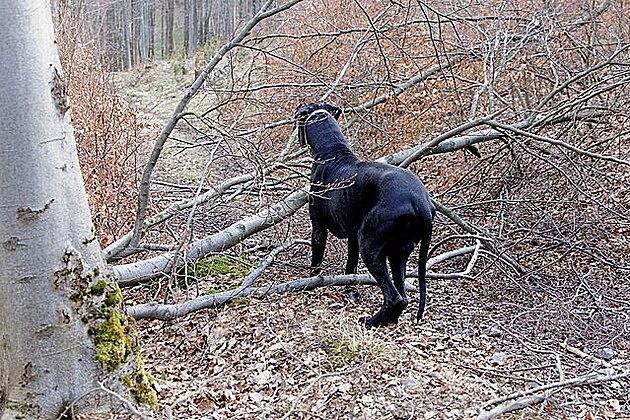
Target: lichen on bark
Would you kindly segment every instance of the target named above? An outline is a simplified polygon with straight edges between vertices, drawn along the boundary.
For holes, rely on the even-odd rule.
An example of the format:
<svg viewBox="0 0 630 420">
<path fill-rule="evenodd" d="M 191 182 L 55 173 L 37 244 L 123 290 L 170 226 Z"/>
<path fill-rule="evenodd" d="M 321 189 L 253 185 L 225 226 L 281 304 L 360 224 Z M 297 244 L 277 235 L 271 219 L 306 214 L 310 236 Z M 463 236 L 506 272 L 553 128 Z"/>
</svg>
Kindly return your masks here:
<svg viewBox="0 0 630 420">
<path fill-rule="evenodd" d="M 80 319 L 86 324 L 95 344 L 95 360 L 111 374 L 118 374 L 120 383 L 135 399 L 139 403 L 156 406 L 158 401 L 153 385 L 154 378 L 147 373 L 142 360 L 139 347 L 135 343 L 135 333 L 132 326 L 134 319 L 124 315 L 123 295 L 111 271 L 104 267 L 90 268 L 76 249 L 68 248 L 62 258 L 64 266 L 54 274 L 56 287 L 66 291 L 69 299 L 74 303 L 74 307 Z"/>
<path fill-rule="evenodd" d="M 118 368 L 126 361 L 132 349 L 132 342 L 122 320 L 121 316 L 117 310 L 111 309 L 107 315 L 106 319 L 90 330 L 94 338 L 96 346 L 96 360 L 107 368 L 111 373 Z"/>
</svg>

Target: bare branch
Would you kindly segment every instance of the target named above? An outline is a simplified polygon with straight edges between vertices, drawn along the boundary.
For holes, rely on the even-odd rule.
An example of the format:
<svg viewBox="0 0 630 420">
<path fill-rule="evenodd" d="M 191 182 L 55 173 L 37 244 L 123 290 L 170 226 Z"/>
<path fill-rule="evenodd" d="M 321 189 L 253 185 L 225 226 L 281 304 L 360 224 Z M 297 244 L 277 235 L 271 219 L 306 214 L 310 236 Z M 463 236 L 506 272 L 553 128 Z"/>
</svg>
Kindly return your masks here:
<svg viewBox="0 0 630 420">
<path fill-rule="evenodd" d="M 205 239 L 196 242 L 191 245 L 186 257 L 195 260 L 205 257 L 210 253 L 223 251 L 230 248 L 252 234 L 259 232 L 280 222 L 293 214 L 307 202 L 308 194 L 306 190 L 298 190 L 272 206 L 256 215 L 248 217 Z M 128 286 L 152 279 L 161 277 L 170 270 L 173 262 L 173 254 L 169 252 L 150 259 L 128 264 L 113 266 L 114 272 L 121 286 Z M 505 133 L 492 129 L 441 140 L 439 145 L 432 148 L 427 154 L 444 153 L 465 148 L 476 143 L 504 137 Z M 382 158 L 377 160 L 397 165 L 419 150 L 428 149 L 424 144 Z M 439 210 L 448 216 L 468 232 L 475 235 L 490 236 L 468 224 L 461 219 L 454 218 L 454 212 L 448 210 L 443 206 L 438 206 Z M 522 266 L 497 249 L 495 245 L 490 241 L 484 243 L 489 250 L 497 255 L 522 275 L 525 271 Z M 545 124 L 551 124 L 573 119 L 588 118 L 594 114 L 591 113 L 569 115 L 552 119 L 545 119 Z M 518 128 L 527 127 L 537 124 L 539 119 L 523 121 L 513 126 Z M 177 261 L 178 266 L 184 265 L 185 261 Z"/>
<path fill-rule="evenodd" d="M 283 11 L 302 1 L 303 0 L 290 0 L 274 9 L 268 10 L 274 0 L 267 0 L 258 12 L 232 40 L 222 46 L 210 61 L 204 68 L 199 76 L 195 81 L 188 89 L 183 97 L 177 105 L 170 120 L 166 124 L 156 142 L 145 168 L 140 185 L 140 192 L 138 198 L 138 208 L 133 232 L 131 236 L 130 243 L 132 247 L 137 246 L 145 219 L 148 200 L 151 177 L 156 164 L 166 141 L 181 118 L 185 109 L 193 98 L 200 90 L 206 78 L 228 52 L 237 46 L 249 35 L 252 29 L 262 21 L 267 18 Z"/>
<path fill-rule="evenodd" d="M 151 417 L 146 416 L 139 411 L 130 401 L 114 391 L 108 388 L 102 383 L 98 382 L 100 390 L 111 396 L 115 398 L 119 401 L 135 416 L 143 420 L 149 420 Z"/>
<path fill-rule="evenodd" d="M 206 192 L 202 193 L 195 197 L 177 202 L 150 217 L 145 219 L 142 228 L 142 232 L 165 221 L 178 214 L 183 210 L 214 200 L 224 194 L 229 190 L 239 185 L 255 180 L 258 174 L 254 172 L 236 176 L 228 179 L 212 187 L 208 187 Z M 133 248 L 126 253 L 122 252 L 128 247 L 131 241 L 133 232 L 129 232 L 105 248 L 103 251 L 107 260 L 117 257 L 122 257 L 134 253 Z M 263 175 L 277 168 L 281 164 L 277 163 L 263 170 Z"/>
<path fill-rule="evenodd" d="M 311 290 L 319 287 L 332 286 L 361 285 L 377 285 L 376 281 L 368 274 L 339 275 L 335 276 L 318 276 L 299 279 L 275 285 L 260 287 L 250 287 L 253 281 L 262 274 L 264 270 L 285 247 L 280 245 L 274 249 L 257 268 L 245 278 L 240 286 L 236 289 L 195 298 L 180 304 L 173 304 L 167 305 L 155 303 L 131 306 L 127 310 L 128 314 L 137 319 L 146 318 L 165 320 L 171 320 L 199 310 L 220 307 L 236 299 L 252 296 L 263 296 L 271 294 L 281 294 L 299 291 Z M 468 266 L 472 267 L 476 258 L 479 246 L 472 246 L 449 252 L 431 259 L 427 263 L 427 269 L 434 265 L 447 259 L 473 252 L 473 257 Z M 441 278 L 445 275 L 433 273 L 427 273 L 428 278 Z M 406 283 L 407 290 L 416 292 L 416 288 Z M 408 277 L 414 277 L 412 272 Z M 447 278 L 453 278 L 449 274 Z"/>
<path fill-rule="evenodd" d="M 408 156 L 398 165 L 402 167 L 407 167 L 412 162 L 419 159 L 424 155 L 431 154 L 432 150 L 439 146 L 444 140 L 449 139 L 470 129 L 486 123 L 504 110 L 492 114 L 463 124 L 439 136 L 430 142 L 424 145 Z"/>
<path fill-rule="evenodd" d="M 353 112 L 357 114 L 346 124 L 345 128 L 346 128 L 355 123 L 361 114 L 374 107 L 390 99 L 399 95 L 407 89 L 421 82 L 426 80 L 443 71 L 454 66 L 462 60 L 464 56 L 455 56 L 445 63 L 440 63 L 423 70 L 407 80 L 393 88 L 390 92 L 379 96 L 361 105 L 343 110 L 347 112 Z"/>
<path fill-rule="evenodd" d="M 519 135 L 531 138 L 538 141 L 565 148 L 578 154 L 590 157 L 590 158 L 608 161 L 623 165 L 630 166 L 630 162 L 622 159 L 619 159 L 613 156 L 603 155 L 584 150 L 562 141 L 539 135 L 526 131 L 517 127 L 508 125 L 492 120 L 486 120 L 485 124 L 497 129 L 509 131 Z"/>
<path fill-rule="evenodd" d="M 256 214 L 233 224 L 227 228 L 205 239 L 193 243 L 187 252 L 187 260 L 198 260 L 214 252 L 220 252 L 230 248 L 249 236 L 260 231 L 275 225 L 293 214 L 307 202 L 308 194 L 305 190 L 298 190 L 288 196 L 283 200 Z M 144 281 L 161 277 L 170 271 L 172 267 L 174 254 L 170 252 L 153 258 L 134 263 L 114 266 L 113 270 L 121 286 L 129 286 Z M 188 261 L 177 260 L 176 265 L 181 266 Z"/>
<path fill-rule="evenodd" d="M 630 377 L 630 371 L 618 374 L 607 374 L 593 373 L 586 375 L 544 385 L 517 392 L 486 402 L 478 410 L 479 414 L 476 420 L 492 420 L 503 414 L 529 407 L 544 401 L 553 394 L 565 388 L 577 387 L 589 385 L 597 385 L 605 382 L 622 380 Z M 485 407 L 502 404 L 486 412 Z"/>
</svg>

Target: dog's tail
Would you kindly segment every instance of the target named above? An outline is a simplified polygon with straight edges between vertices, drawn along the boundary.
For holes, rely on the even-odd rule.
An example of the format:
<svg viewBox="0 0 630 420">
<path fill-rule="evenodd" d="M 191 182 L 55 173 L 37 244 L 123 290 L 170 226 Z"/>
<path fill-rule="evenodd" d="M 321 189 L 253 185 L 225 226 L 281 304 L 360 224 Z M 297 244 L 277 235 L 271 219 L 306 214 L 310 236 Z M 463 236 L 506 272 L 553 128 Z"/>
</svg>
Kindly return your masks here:
<svg viewBox="0 0 630 420">
<path fill-rule="evenodd" d="M 426 304 L 426 268 L 433 228 L 433 223 L 435 216 L 436 208 L 426 190 L 425 196 L 416 203 L 416 216 L 419 223 L 420 237 L 420 246 L 418 258 L 418 280 L 420 296 L 419 308 L 416 317 L 418 322 L 422 320 Z"/>
<path fill-rule="evenodd" d="M 426 267 L 432 230 L 430 225 L 429 228 L 421 237 L 419 254 L 418 259 L 418 275 L 420 298 L 419 306 L 417 314 L 417 319 L 418 321 L 422 320 L 426 303 Z"/>
</svg>

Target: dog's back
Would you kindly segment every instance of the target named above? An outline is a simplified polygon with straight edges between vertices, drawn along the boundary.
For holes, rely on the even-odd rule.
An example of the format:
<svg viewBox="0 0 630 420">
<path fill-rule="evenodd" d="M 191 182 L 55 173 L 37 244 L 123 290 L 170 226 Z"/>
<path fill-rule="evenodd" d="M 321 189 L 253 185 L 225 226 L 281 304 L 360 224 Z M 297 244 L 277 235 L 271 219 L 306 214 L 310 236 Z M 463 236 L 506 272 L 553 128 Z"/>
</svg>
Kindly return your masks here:
<svg viewBox="0 0 630 420">
<path fill-rule="evenodd" d="M 313 154 L 314 161 L 311 176 L 312 205 L 316 214 L 310 215 L 323 221 L 327 228 L 337 237 L 344 238 L 357 233 L 369 211 L 378 211 L 380 220 L 395 219 L 419 219 L 421 226 L 432 220 L 433 211 L 427 191 L 416 176 L 407 170 L 385 163 L 362 161 L 354 154 L 333 117 L 327 112 L 322 111 L 311 114 L 306 122 L 306 132 Z"/>
<path fill-rule="evenodd" d="M 383 222 L 389 219 L 419 219 L 419 227 L 431 220 L 433 211 L 428 194 L 416 176 L 408 171 L 385 163 L 359 161 L 351 162 L 337 159 L 321 163 L 315 162 L 312 173 L 313 204 L 321 208 L 321 217 L 335 236 L 345 238 L 358 232 L 364 219 L 369 212 L 378 212 L 378 218 Z"/>
</svg>

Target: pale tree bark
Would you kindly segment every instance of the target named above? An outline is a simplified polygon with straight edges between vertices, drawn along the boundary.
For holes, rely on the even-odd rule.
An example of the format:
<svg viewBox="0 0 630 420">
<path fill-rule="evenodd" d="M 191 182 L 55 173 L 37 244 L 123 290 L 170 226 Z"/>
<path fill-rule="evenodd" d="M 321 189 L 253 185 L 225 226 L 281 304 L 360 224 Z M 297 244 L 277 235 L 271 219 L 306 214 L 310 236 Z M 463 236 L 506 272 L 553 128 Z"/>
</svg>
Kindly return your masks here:
<svg viewBox="0 0 630 420">
<path fill-rule="evenodd" d="M 142 376 L 136 365 L 136 352 L 125 330 L 128 326 L 122 313 L 121 295 L 104 262 L 92 225 L 79 165 L 70 119 L 69 105 L 55 44 L 49 3 L 37 0 L 11 0 L 0 3 L 0 57 L 4 70 L 0 83 L 0 240 L 0 419 L 29 418 L 58 418 L 70 408 L 75 412 L 99 410 L 107 400 L 91 394 L 103 384 L 125 394 L 119 378 L 123 374 L 129 375 L 127 385 Z M 140 386 L 129 391 L 141 399 Z"/>
</svg>

